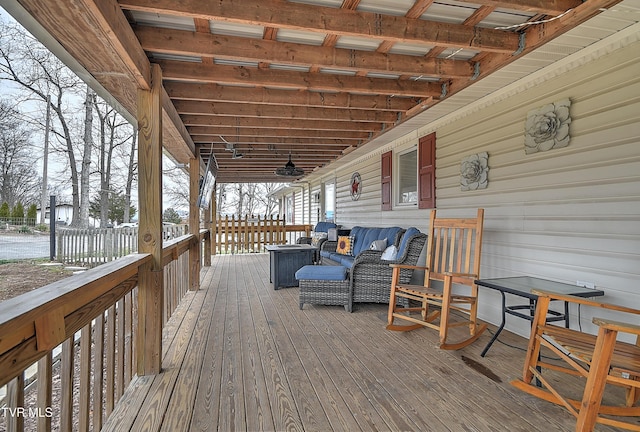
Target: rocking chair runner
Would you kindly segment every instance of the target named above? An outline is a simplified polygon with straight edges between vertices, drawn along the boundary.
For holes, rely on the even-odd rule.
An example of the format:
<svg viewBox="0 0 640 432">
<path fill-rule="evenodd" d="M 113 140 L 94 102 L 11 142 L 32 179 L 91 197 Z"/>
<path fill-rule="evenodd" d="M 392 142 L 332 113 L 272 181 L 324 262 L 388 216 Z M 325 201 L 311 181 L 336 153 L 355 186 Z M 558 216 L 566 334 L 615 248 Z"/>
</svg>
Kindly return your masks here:
<svg viewBox="0 0 640 432">
<path fill-rule="evenodd" d="M 592 431 L 596 423 L 603 424 L 630 430 L 640 431 L 639 418 L 633 423 L 609 417 L 640 417 L 640 347 L 640 310 L 588 299 L 539 291 L 533 291 L 538 297 L 537 306 L 527 352 L 522 379 L 511 381 L 514 386 L 528 393 L 550 402 L 562 405 L 577 418 L 576 431 L 583 432 Z M 629 324 L 607 319 L 594 318 L 592 322 L 599 327 L 598 336 L 549 324 L 544 322 L 551 300 L 559 300 L 614 311 L 620 315 L 621 319 L 635 324 Z M 586 378 L 582 400 L 573 400 L 562 394 L 562 388 L 554 388 L 554 381 L 545 374 L 545 370 L 565 373 Z M 626 394 L 625 404 L 619 406 L 605 405 L 601 403 L 606 383 L 625 388 Z M 565 363 L 561 365 L 551 363 L 540 356 L 541 347 L 548 348 Z M 636 336 L 636 345 L 626 342 L 616 341 L 618 333 L 627 333 Z M 538 379 L 547 390 L 535 385 L 534 378 Z"/>
<path fill-rule="evenodd" d="M 477 306 L 478 288 L 474 281 L 479 278 L 484 209 L 478 209 L 477 218 L 436 218 L 436 210 L 432 210 L 430 218 L 430 229 L 428 235 L 426 267 L 414 266 L 392 265 L 393 270 L 387 329 L 397 331 L 408 331 L 426 326 L 439 330 L 440 349 L 459 349 L 468 345 L 477 339 L 486 328 L 486 324 L 478 325 L 477 318 Z M 398 284 L 398 277 L 401 268 L 425 269 L 424 285 Z M 461 326 L 469 326 L 469 335 L 462 340 L 455 342 L 449 342 L 449 329 Z M 400 307 L 396 304 L 397 296 L 421 303 L 421 307 Z M 410 321 L 414 325 L 394 325 L 394 319 Z M 459 315 L 468 319 L 461 320 L 452 316 L 452 311 L 457 311 Z M 465 294 L 454 293 L 454 289 L 466 288 Z M 429 311 L 430 305 L 440 308 Z"/>
</svg>

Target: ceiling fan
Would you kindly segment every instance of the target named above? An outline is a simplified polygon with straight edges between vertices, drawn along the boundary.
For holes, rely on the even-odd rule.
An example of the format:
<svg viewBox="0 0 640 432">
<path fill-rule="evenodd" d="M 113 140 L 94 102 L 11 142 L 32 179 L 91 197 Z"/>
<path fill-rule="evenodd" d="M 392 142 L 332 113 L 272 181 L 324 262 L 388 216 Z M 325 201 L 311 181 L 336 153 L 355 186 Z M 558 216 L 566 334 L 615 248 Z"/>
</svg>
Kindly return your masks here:
<svg viewBox="0 0 640 432">
<path fill-rule="evenodd" d="M 292 161 L 291 157 L 291 153 L 290 151 L 288 161 L 284 167 L 277 168 L 275 171 L 275 175 L 286 177 L 299 177 L 304 174 L 304 170 L 295 166 Z"/>
</svg>

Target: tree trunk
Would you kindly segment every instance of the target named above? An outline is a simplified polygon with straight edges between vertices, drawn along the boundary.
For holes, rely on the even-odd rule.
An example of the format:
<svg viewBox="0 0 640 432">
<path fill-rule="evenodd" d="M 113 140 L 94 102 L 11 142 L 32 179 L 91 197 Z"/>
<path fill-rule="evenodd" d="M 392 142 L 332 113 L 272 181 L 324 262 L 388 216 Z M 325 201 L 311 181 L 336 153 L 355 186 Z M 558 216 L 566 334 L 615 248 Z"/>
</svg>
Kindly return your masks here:
<svg viewBox="0 0 640 432">
<path fill-rule="evenodd" d="M 241 217 L 243 213 L 244 203 L 244 191 L 243 184 L 239 182 L 238 187 L 238 204 L 237 208 L 238 212 L 238 217 Z"/>
<path fill-rule="evenodd" d="M 80 197 L 79 225 L 82 229 L 88 227 L 89 217 L 89 183 L 91 159 L 91 153 L 93 145 L 92 129 L 93 121 L 93 104 L 95 96 L 92 90 L 87 86 L 85 102 L 84 138 L 82 166 L 81 172 Z"/>
<path fill-rule="evenodd" d="M 135 158 L 137 141 L 137 129 L 135 126 L 133 129 L 132 147 L 131 148 L 126 182 L 125 197 L 124 222 L 130 222 L 131 193 L 133 181 L 135 176 L 136 168 Z"/>
</svg>

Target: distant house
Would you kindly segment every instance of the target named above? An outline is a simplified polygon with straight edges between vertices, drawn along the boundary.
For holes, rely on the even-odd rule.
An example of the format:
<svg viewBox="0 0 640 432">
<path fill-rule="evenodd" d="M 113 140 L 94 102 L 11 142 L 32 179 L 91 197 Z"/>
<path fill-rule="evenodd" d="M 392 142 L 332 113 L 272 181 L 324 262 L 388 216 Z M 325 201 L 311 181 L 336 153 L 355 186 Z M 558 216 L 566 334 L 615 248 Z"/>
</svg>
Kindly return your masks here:
<svg viewBox="0 0 640 432">
<path fill-rule="evenodd" d="M 57 204 L 55 208 L 55 220 L 58 225 L 69 225 L 73 218 L 73 206 L 70 204 Z M 50 207 L 46 207 L 45 212 L 45 224 L 49 224 L 51 212 L 50 211 Z M 96 219 L 89 217 L 89 226 L 95 227 L 99 225 L 99 223 Z M 36 219 L 39 223 L 40 219 L 41 209 L 37 209 L 37 214 Z"/>
<path fill-rule="evenodd" d="M 71 223 L 73 216 L 73 206 L 70 204 L 57 204 L 55 208 L 55 219 L 57 223 L 63 225 L 67 225 Z M 51 216 L 50 207 L 46 207 L 45 212 L 45 223 L 49 225 Z M 40 207 L 37 211 L 37 221 L 40 221 L 41 213 Z"/>
</svg>

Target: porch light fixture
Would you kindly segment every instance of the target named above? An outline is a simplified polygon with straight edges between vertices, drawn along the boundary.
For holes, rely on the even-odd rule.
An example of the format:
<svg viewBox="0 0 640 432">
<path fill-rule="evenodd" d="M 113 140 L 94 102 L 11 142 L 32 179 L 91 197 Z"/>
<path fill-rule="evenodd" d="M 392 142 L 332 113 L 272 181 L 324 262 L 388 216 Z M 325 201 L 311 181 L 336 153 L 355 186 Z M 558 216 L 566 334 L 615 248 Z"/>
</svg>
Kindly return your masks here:
<svg viewBox="0 0 640 432">
<path fill-rule="evenodd" d="M 289 158 L 287 162 L 284 167 L 278 168 L 275 170 L 275 174 L 279 176 L 288 177 L 299 177 L 304 174 L 304 170 L 296 167 L 293 163 L 291 159 L 291 153 L 289 153 Z"/>
</svg>

